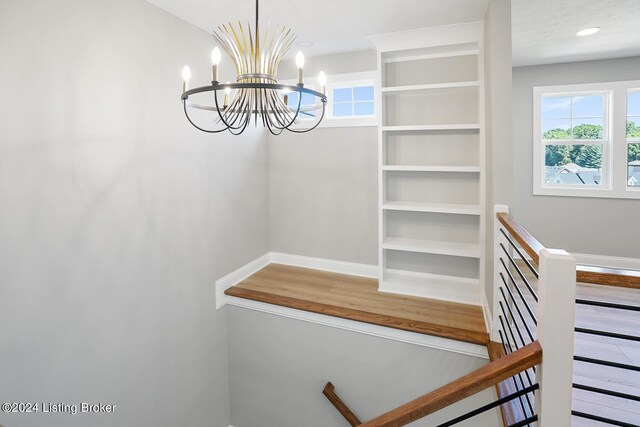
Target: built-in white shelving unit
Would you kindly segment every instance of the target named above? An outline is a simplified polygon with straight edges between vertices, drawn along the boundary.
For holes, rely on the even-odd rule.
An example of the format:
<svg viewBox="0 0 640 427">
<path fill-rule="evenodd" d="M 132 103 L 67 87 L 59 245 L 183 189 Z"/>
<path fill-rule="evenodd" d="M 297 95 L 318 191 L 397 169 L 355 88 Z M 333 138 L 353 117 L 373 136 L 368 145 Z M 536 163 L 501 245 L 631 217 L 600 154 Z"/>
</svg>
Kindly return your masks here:
<svg viewBox="0 0 640 427">
<path fill-rule="evenodd" d="M 485 195 L 484 130 L 483 23 L 476 22 L 371 36 L 378 52 L 379 87 L 377 100 L 381 110 L 379 116 L 379 232 L 380 290 L 481 305 L 484 252 Z"/>
</svg>

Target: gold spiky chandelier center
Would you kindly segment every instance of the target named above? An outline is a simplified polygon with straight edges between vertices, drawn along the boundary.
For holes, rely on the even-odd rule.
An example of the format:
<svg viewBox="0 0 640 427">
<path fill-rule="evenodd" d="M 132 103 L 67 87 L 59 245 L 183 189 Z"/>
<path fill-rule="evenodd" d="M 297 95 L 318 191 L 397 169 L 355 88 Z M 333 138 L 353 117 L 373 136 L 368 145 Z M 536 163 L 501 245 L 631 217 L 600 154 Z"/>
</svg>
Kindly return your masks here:
<svg viewBox="0 0 640 427">
<path fill-rule="evenodd" d="M 261 42 L 259 26 L 259 21 L 256 21 L 255 33 L 247 22 L 247 32 L 239 20 L 236 27 L 231 23 L 221 26 L 212 34 L 216 41 L 235 63 L 238 82 L 251 81 L 255 78 L 266 81 L 277 82 L 278 67 L 282 59 L 291 48 L 296 38 L 295 33 L 283 26 L 277 25 L 271 32 L 268 24 L 262 38 L 265 43 L 266 49 L 261 49 Z"/>
</svg>

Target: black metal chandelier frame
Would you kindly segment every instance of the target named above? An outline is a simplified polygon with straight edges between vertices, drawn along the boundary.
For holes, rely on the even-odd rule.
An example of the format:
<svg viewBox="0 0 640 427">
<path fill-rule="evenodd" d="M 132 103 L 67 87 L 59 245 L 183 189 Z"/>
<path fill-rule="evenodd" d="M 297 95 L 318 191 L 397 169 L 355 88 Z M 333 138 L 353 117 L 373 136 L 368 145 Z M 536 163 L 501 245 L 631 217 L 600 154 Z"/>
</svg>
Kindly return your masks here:
<svg viewBox="0 0 640 427">
<path fill-rule="evenodd" d="M 182 94 L 183 109 L 186 117 L 191 124 L 199 130 L 208 133 L 220 133 L 228 130 L 235 135 L 241 134 L 248 126 L 253 114 L 255 123 L 259 123 L 256 116 L 260 115 L 264 126 L 274 135 L 278 135 L 285 130 L 296 133 L 304 133 L 315 129 L 321 122 L 325 114 L 327 99 L 325 94 L 305 87 L 301 84 L 291 85 L 276 83 L 245 83 L 241 82 L 221 84 L 215 81 L 211 85 L 194 88 L 187 91 Z M 320 118 L 312 127 L 300 129 L 291 126 L 299 123 L 298 117 L 302 106 L 302 97 L 304 93 L 312 95 L 320 99 L 322 106 L 322 112 Z M 189 115 L 187 107 L 218 112 L 217 122 L 225 125 L 219 129 L 206 129 L 196 124 Z M 289 93 L 298 92 L 298 104 L 293 115 L 291 110 L 278 104 L 279 96 L 273 91 L 281 91 Z M 239 89 L 244 95 L 236 97 L 229 106 L 223 106 L 221 110 L 218 98 L 218 91 L 224 91 L 228 89 Z M 188 101 L 189 96 L 212 91 L 215 107 L 200 105 Z M 259 99 L 257 108 L 250 108 L 257 103 L 246 99 L 253 94 Z M 274 116 L 275 122 L 271 121 L 267 114 Z M 223 113 L 230 114 L 226 119 Z M 263 97 L 257 97 L 259 93 Z"/>
</svg>

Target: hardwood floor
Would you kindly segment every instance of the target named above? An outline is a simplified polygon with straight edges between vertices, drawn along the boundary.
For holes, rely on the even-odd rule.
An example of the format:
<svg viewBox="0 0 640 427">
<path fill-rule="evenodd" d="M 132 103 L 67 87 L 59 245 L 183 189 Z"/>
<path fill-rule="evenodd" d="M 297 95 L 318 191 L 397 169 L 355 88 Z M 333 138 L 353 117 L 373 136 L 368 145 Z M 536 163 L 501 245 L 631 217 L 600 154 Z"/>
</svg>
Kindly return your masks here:
<svg viewBox="0 0 640 427">
<path fill-rule="evenodd" d="M 399 329 L 484 345 L 488 343 L 488 336 L 481 307 L 444 301 L 377 292 L 378 280 L 278 264 L 271 264 L 224 292 L 228 295 L 323 314 Z"/>
</svg>

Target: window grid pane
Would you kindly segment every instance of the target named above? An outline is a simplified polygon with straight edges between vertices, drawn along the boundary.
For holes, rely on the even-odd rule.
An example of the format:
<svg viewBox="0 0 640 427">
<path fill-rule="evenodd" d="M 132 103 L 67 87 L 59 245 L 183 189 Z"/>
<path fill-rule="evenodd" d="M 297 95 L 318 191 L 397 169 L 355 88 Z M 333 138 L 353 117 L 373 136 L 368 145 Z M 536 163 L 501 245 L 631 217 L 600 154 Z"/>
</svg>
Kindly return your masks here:
<svg viewBox="0 0 640 427">
<path fill-rule="evenodd" d="M 599 144 L 579 145 L 580 144 L 558 145 L 549 144 L 545 146 L 545 183 L 549 185 L 572 186 L 602 186 L 602 161 L 603 145 Z"/>
<path fill-rule="evenodd" d="M 336 117 L 349 117 L 353 116 L 353 103 L 349 102 L 350 103 L 334 103 L 333 108 L 333 116 Z"/>
<path fill-rule="evenodd" d="M 627 126 L 626 135 L 628 139 L 640 139 L 640 116 L 627 116 Z"/>
<path fill-rule="evenodd" d="M 628 143 L 627 170 L 627 187 L 640 188 L 640 143 Z"/>
<path fill-rule="evenodd" d="M 601 93 L 596 95 L 583 95 L 556 97 L 543 97 L 541 107 L 543 140 L 602 140 L 607 138 L 605 122 L 606 112 L 606 95 Z"/>
<path fill-rule="evenodd" d="M 333 101 L 336 102 L 352 102 L 353 100 L 353 88 L 339 88 L 333 90 Z"/>
<path fill-rule="evenodd" d="M 353 89 L 354 93 L 353 97 L 354 101 L 374 101 L 374 90 L 373 86 L 363 86 L 361 87 L 354 87 Z"/>
</svg>

